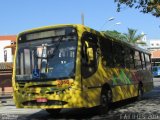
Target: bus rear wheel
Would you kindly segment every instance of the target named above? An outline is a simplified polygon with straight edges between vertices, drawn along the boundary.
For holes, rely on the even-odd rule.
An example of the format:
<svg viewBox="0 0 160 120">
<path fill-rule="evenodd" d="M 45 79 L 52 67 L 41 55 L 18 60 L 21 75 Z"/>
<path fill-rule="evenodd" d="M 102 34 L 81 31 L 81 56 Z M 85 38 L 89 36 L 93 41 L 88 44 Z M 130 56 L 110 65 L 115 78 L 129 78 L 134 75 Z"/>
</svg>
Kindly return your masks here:
<svg viewBox="0 0 160 120">
<path fill-rule="evenodd" d="M 51 115 L 58 115 L 60 113 L 61 109 L 46 109 L 47 112 Z"/>
<path fill-rule="evenodd" d="M 104 114 L 108 112 L 111 104 L 112 102 L 112 93 L 111 89 L 102 89 L 100 101 L 100 104 L 101 114 Z"/>
<path fill-rule="evenodd" d="M 140 85 L 138 89 L 138 93 L 137 100 L 139 101 L 143 99 L 143 95 L 144 93 L 142 85 L 141 87 Z"/>
</svg>

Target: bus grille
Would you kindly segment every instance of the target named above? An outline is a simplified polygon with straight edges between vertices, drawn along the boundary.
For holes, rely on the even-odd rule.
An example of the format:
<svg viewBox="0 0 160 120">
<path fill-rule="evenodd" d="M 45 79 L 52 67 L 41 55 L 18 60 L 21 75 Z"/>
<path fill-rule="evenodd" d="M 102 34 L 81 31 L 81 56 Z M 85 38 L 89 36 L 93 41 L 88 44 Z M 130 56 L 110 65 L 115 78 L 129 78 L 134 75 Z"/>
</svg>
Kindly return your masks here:
<svg viewBox="0 0 160 120">
<path fill-rule="evenodd" d="M 33 101 L 28 101 L 21 103 L 25 106 L 40 106 L 45 105 L 49 106 L 54 105 L 64 105 L 68 103 L 64 101 L 54 100 L 49 100 L 46 102 L 38 102 L 35 100 L 31 100 Z"/>
<path fill-rule="evenodd" d="M 24 88 L 25 84 L 26 83 L 19 83 L 19 87 L 22 88 Z"/>
</svg>

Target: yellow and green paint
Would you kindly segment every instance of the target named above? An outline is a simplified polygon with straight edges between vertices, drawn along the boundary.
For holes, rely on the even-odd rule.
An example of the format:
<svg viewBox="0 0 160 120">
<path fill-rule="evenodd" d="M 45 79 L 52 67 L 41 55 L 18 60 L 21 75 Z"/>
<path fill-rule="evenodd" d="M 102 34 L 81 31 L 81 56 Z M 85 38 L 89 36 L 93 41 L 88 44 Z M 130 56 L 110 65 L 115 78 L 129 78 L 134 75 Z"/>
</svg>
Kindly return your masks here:
<svg viewBox="0 0 160 120">
<path fill-rule="evenodd" d="M 61 27 L 72 26 L 76 28 L 77 28 L 78 38 L 78 46 L 77 51 L 76 68 L 75 79 L 59 80 L 44 82 L 33 82 L 25 83 L 23 88 L 15 81 L 16 66 L 15 65 L 16 62 L 14 60 L 14 64 L 13 77 L 12 82 L 14 90 L 14 100 L 16 104 L 16 107 L 23 108 L 41 108 L 45 109 L 52 108 L 72 108 L 89 107 L 93 107 L 99 105 L 100 105 L 100 98 L 102 87 L 103 85 L 107 83 L 111 88 L 113 96 L 112 101 L 114 102 L 125 99 L 137 96 L 138 94 L 138 82 L 140 79 L 145 82 L 144 83 L 145 91 L 149 91 L 152 87 L 152 85 L 151 76 L 149 72 L 148 77 L 140 78 L 139 75 L 143 72 L 139 72 L 135 70 L 124 69 L 114 68 L 107 68 L 103 66 L 102 58 L 100 55 L 99 60 L 99 62 L 97 72 L 88 78 L 84 79 L 81 75 L 81 40 L 82 34 L 86 31 L 90 32 L 94 34 L 97 34 L 97 36 L 104 35 L 101 33 L 99 33 L 89 28 L 82 25 L 60 25 L 56 26 L 50 26 L 26 31 L 20 34 L 24 34 L 27 32 L 32 32 L 35 30 L 44 30 L 44 29 Z M 54 105 L 45 105 L 47 104 L 36 105 L 30 104 L 32 105 L 23 105 L 22 103 L 26 102 L 27 101 L 33 101 L 39 98 L 44 98 L 48 100 L 61 101 L 66 102 L 66 104 L 60 105 L 52 104 Z M 148 72 L 147 71 L 143 73 L 144 75 Z M 44 85 L 47 87 L 39 87 L 42 86 Z M 18 43 L 17 46 L 16 51 L 18 47 Z"/>
</svg>

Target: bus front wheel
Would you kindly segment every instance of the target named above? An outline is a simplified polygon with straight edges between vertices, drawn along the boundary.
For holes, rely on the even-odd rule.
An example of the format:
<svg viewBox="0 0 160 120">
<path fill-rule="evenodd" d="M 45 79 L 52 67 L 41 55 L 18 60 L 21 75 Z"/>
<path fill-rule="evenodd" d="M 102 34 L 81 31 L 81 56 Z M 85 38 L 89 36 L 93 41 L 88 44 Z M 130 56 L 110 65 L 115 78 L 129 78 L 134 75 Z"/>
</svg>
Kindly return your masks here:
<svg viewBox="0 0 160 120">
<path fill-rule="evenodd" d="M 100 104 L 101 114 L 104 114 L 108 112 L 109 110 L 110 104 L 111 106 L 112 98 L 112 93 L 111 89 L 102 89 L 100 101 Z"/>
</svg>

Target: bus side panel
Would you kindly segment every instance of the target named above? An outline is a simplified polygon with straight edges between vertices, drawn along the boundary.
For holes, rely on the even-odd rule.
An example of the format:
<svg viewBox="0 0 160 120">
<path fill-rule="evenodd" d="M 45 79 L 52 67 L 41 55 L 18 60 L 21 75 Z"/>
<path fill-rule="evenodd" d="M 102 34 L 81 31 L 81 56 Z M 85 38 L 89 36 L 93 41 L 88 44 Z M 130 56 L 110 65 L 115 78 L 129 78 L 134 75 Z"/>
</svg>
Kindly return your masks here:
<svg viewBox="0 0 160 120">
<path fill-rule="evenodd" d="M 98 69 L 96 73 L 90 77 L 86 79 L 83 79 L 83 84 L 84 88 L 89 89 L 83 92 L 86 92 L 88 96 L 88 103 L 93 105 L 89 105 L 89 107 L 92 106 L 99 105 L 100 103 L 100 98 L 101 92 L 103 85 L 108 84 L 110 87 L 111 88 L 113 97 L 112 100 L 114 102 L 129 98 L 137 96 L 138 90 L 138 84 L 135 84 L 132 77 L 133 77 L 131 72 L 127 69 L 111 68 L 106 68 L 100 63 Z M 135 79 L 137 79 L 136 76 Z M 94 102 L 96 103 L 93 103 Z"/>
<path fill-rule="evenodd" d="M 142 75 L 143 77 L 142 84 L 143 82 L 143 88 L 144 92 L 148 92 L 152 90 L 154 86 L 153 85 L 153 81 L 152 74 L 149 70 L 145 70 Z"/>
<path fill-rule="evenodd" d="M 112 102 L 120 101 L 125 99 L 130 98 L 137 96 L 137 91 L 136 93 L 138 86 L 139 85 L 124 85 L 122 86 L 116 86 L 112 88 L 113 98 Z"/>
<path fill-rule="evenodd" d="M 84 85 L 85 85 L 89 88 L 95 88 L 95 93 L 94 90 L 88 90 L 89 96 L 94 102 L 95 99 L 95 104 L 92 105 L 99 105 L 101 90 L 103 88 L 100 88 L 100 90 L 96 89 L 97 86 L 102 86 L 107 83 L 111 88 L 112 90 L 112 96 L 113 94 L 112 101 L 114 102 L 130 98 L 138 96 L 138 92 L 139 82 L 142 81 L 144 86 L 144 92 L 146 92 L 150 91 L 153 87 L 152 75 L 151 74 L 149 70 L 132 70 L 121 68 L 108 68 L 104 67 L 102 63 L 100 62 L 97 72 L 94 75 L 89 78 L 83 80 Z M 98 90 L 97 92 L 96 94 L 96 90 Z M 89 101 L 91 101 L 90 99 Z"/>
<path fill-rule="evenodd" d="M 135 76 L 134 72 L 128 69 L 116 68 L 115 68 L 111 70 L 115 71 L 114 72 L 114 74 L 112 78 L 113 84 L 112 90 L 113 94 L 113 102 L 114 102 L 126 99 L 137 96 L 138 94 L 138 79 L 136 75 Z"/>
</svg>

